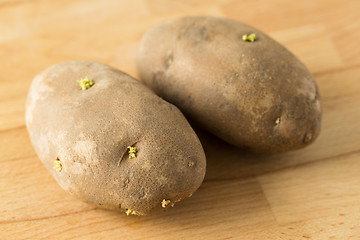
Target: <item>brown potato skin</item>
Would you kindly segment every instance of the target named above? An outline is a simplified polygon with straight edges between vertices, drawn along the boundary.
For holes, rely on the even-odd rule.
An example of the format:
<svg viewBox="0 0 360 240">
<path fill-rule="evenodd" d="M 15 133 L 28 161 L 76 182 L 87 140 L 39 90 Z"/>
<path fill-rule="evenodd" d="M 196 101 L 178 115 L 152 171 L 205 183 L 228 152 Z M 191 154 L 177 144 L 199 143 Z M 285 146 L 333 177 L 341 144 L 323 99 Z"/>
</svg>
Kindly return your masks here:
<svg viewBox="0 0 360 240">
<path fill-rule="evenodd" d="M 128 209 L 135 211 L 137 215 L 145 215 L 155 208 L 161 208 L 162 199 L 169 200 L 173 203 L 187 197 L 197 189 L 203 181 L 206 166 L 204 153 L 200 142 L 190 125 L 178 109 L 157 96 L 140 82 L 122 72 L 107 65 L 86 61 L 71 61 L 52 66 L 37 76 L 32 83 L 27 99 L 26 114 L 26 124 L 32 142 L 38 156 L 63 189 L 75 197 L 102 208 L 124 211 Z M 83 92 L 76 81 L 86 76 L 94 81 L 94 85 Z M 133 146 L 137 148 L 136 158 L 129 159 L 127 146 Z M 59 173 L 54 170 L 54 162 L 57 158 L 61 161 L 62 169 Z M 187 166 L 190 161 L 195 164 L 191 167 Z"/>
<path fill-rule="evenodd" d="M 306 146 L 315 140 L 320 131 L 321 115 L 320 96 L 315 81 L 305 66 L 290 52 L 281 45 L 260 31 L 237 21 L 221 18 L 197 16 L 172 19 L 163 22 L 153 27 L 143 36 L 138 49 L 136 61 L 141 80 L 161 97 L 177 106 L 193 121 L 227 142 L 240 147 L 257 152 L 266 153 L 278 153 L 298 149 Z M 242 41 L 242 35 L 256 33 L 257 38 L 255 42 Z"/>
</svg>

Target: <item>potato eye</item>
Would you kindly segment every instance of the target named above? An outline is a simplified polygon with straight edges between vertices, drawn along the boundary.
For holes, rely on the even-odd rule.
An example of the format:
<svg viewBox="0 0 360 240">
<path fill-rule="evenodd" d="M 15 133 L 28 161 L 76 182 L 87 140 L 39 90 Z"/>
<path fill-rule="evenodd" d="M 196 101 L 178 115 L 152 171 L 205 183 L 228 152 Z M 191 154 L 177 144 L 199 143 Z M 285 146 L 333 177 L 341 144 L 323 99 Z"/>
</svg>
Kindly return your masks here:
<svg viewBox="0 0 360 240">
<path fill-rule="evenodd" d="M 76 81 L 79 83 L 79 84 L 82 90 L 86 90 L 93 86 L 94 84 L 94 83 L 91 79 L 90 81 L 87 75 L 85 78 L 80 78 L 82 79 Z"/>
<path fill-rule="evenodd" d="M 136 158 L 136 152 L 137 154 L 136 147 L 128 146 L 129 152 L 128 150 L 129 155 L 129 159 Z"/>
</svg>

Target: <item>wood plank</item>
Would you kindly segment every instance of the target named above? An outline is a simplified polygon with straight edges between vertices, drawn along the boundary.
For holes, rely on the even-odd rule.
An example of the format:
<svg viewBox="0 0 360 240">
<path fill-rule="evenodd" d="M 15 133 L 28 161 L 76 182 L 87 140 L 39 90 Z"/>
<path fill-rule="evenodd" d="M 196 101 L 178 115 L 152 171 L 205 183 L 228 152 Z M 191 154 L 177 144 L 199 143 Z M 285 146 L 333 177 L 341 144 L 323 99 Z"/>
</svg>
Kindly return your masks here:
<svg viewBox="0 0 360 240">
<path fill-rule="evenodd" d="M 3 131 L 9 129 L 21 127 L 25 125 L 25 97 L 22 97 L 18 98 L 11 99 L 4 101 L 0 101 L 0 131 Z"/>
<path fill-rule="evenodd" d="M 40 192 L 49 192 L 45 195 L 32 194 L 35 200 L 24 202 L 17 202 L 14 206 L 22 206 L 20 211 L 16 208 L 7 211 L 0 228 L 5 239 L 45 239 L 54 235 L 58 239 L 89 239 L 93 238 L 112 239 L 145 239 L 158 239 L 166 235 L 166 239 L 190 239 L 209 238 L 222 239 L 254 231 L 253 226 L 258 226 L 257 231 L 277 225 L 268 206 L 258 182 L 253 179 L 243 181 L 221 181 L 205 184 L 191 197 L 168 211 L 155 213 L 151 216 L 144 217 L 128 216 L 114 212 L 96 209 L 91 211 L 89 209 L 60 193 L 62 201 L 52 195 L 58 195 L 59 191 L 53 182 L 43 184 L 47 191 Z M 5 217 L 11 217 L 16 215 L 19 222 L 13 223 L 6 223 Z M 63 208 L 75 212 L 70 215 L 64 215 Z M 31 211 L 35 211 L 32 216 L 46 218 L 32 220 Z M 231 223 L 236 221 L 236 229 Z M 5 193 L 1 198 L 7 200 Z M 48 226 L 53 226 L 50 231 Z M 34 177 L 39 174 L 32 174 Z"/>
<path fill-rule="evenodd" d="M 331 214 L 338 214 L 345 209 L 354 206 L 360 206 L 360 179 L 359 175 L 360 169 L 360 153 L 353 154 L 334 159 L 325 160 L 301 166 L 274 172 L 258 177 L 260 183 L 274 215 L 275 215 L 278 222 L 282 225 L 327 216 Z"/>
<path fill-rule="evenodd" d="M 334 43 L 326 36 L 312 37 L 314 36 L 309 35 L 307 39 L 290 43 L 283 44 L 300 59 L 308 68 L 312 73 L 323 72 L 327 70 L 342 66 L 342 61 L 340 57 L 338 52 L 336 51 Z"/>
<path fill-rule="evenodd" d="M 270 229 L 244 236 L 244 239 L 254 240 L 263 239 L 300 239 L 305 240 L 309 239 L 324 240 L 344 240 L 342 239 L 356 240 L 360 239 L 360 215 L 358 214 L 360 210 L 359 206 L 355 206 L 351 205 L 344 208 L 341 212 L 325 217 L 289 224 L 272 229 Z"/>
<path fill-rule="evenodd" d="M 59 215 L 65 215 L 94 208 L 78 200 L 71 197 L 60 188 L 36 156 L 35 157 L 20 159 L 10 161 L 0 162 L 0 200 L 0 237 L 3 234 L 1 224 L 22 221 L 30 221 L 33 219 L 44 219 Z"/>
<path fill-rule="evenodd" d="M 360 239 L 360 179 L 359 175 L 360 141 L 360 44 L 360 0 L 273 1 L 199 0 L 170 1 L 166 0 L 103 1 L 97 0 L 64 0 L 60 1 L 32 0 L 0 0 L 0 204 L 0 239 L 210 239 L 244 239 L 248 240 L 269 239 Z M 321 134 L 314 144 L 304 149 L 283 154 L 263 155 L 248 153 L 227 144 L 207 133 L 198 131 L 207 155 L 207 171 L 205 181 L 194 196 L 165 211 L 161 211 L 146 217 L 127 216 L 122 213 L 100 210 L 72 198 L 61 189 L 36 157 L 24 125 L 25 98 L 32 79 L 39 72 L 56 63 L 73 59 L 85 59 L 107 63 L 137 77 L 134 59 L 138 43 L 145 31 L 163 19 L 185 15 L 206 15 L 230 17 L 259 28 L 287 47 L 304 62 L 316 78 L 323 102 L 323 124 Z"/>
<path fill-rule="evenodd" d="M 0 131 L 0 162 L 8 161 L 27 158 L 36 156 L 30 141 L 28 134 L 26 130 L 25 125 L 16 129 Z"/>
<path fill-rule="evenodd" d="M 337 101 L 334 100 L 343 97 L 351 96 L 360 94 L 360 86 L 358 77 L 360 74 L 360 65 L 356 66 L 351 66 L 346 69 L 336 69 L 332 71 L 328 72 L 321 73 L 314 76 L 317 82 L 320 92 L 323 103 L 327 104 L 327 101 Z M 324 111 L 328 111 L 326 108 Z"/>
</svg>

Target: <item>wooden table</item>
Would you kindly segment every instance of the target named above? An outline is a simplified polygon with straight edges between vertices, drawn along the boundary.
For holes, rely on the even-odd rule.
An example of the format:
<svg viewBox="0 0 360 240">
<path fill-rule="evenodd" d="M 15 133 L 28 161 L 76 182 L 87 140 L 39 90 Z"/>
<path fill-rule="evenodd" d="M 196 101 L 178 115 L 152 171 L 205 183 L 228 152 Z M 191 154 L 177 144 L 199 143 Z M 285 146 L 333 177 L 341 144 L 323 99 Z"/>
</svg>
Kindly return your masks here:
<svg viewBox="0 0 360 240">
<path fill-rule="evenodd" d="M 0 239 L 205 239 L 317 239 L 360 239 L 360 1 L 320 0 L 293 1 L 287 0 L 266 1 L 206 0 L 167 1 L 163 0 L 134 0 L 130 1 L 70 0 L 56 1 L 34 0 L 0 0 Z M 27 92 L 33 76 L 52 64 L 73 59 L 88 59 L 113 65 L 136 77 L 134 59 L 135 51 L 141 37 L 146 30 L 159 21 L 170 17 L 199 14 L 230 17 L 245 22 L 264 31 L 291 50 L 306 64 L 317 80 L 323 100 L 323 122 L 321 135 L 315 143 L 305 149 L 279 155 L 263 156 L 247 153 L 226 144 L 205 133 L 201 134 L 208 161 L 206 178 L 200 189 L 189 199 L 181 203 L 177 207 L 145 217 L 137 217 L 95 208 L 70 197 L 58 186 L 34 153 L 24 123 L 24 105 Z"/>
</svg>

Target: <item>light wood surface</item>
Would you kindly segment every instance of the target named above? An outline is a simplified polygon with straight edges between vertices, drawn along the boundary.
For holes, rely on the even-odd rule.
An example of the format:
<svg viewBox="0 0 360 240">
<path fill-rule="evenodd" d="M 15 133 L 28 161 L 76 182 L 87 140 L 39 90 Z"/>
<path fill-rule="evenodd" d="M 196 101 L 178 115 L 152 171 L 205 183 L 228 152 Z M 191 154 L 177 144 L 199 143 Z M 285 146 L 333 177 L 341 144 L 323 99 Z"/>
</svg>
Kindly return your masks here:
<svg viewBox="0 0 360 240">
<path fill-rule="evenodd" d="M 129 1 L 73 0 L 52 1 L 38 0 L 0 0 L 0 239 L 209 239 L 337 239 L 341 240 L 360 239 L 360 0 L 306 0 L 302 1 L 282 0 L 271 1 L 263 0 L 188 0 L 184 1 L 152 0 L 133 0 Z M 51 65 L 63 61 L 78 59 L 94 60 L 112 65 L 136 77 L 134 58 L 136 48 L 143 33 L 162 19 L 185 15 L 208 15 L 229 17 L 252 25 L 267 33 L 292 51 L 306 64 L 317 80 L 323 100 L 323 122 L 321 135 L 314 144 L 304 149 L 288 153 L 269 156 L 262 156 L 244 152 L 226 144 L 204 132 L 200 134 L 207 156 L 207 173 L 204 183 L 194 195 L 174 208 L 145 217 L 127 216 L 123 214 L 94 208 L 67 195 L 55 182 L 36 156 L 29 140 L 24 123 L 24 110 L 26 94 L 32 79 L 36 74 Z"/>
</svg>

